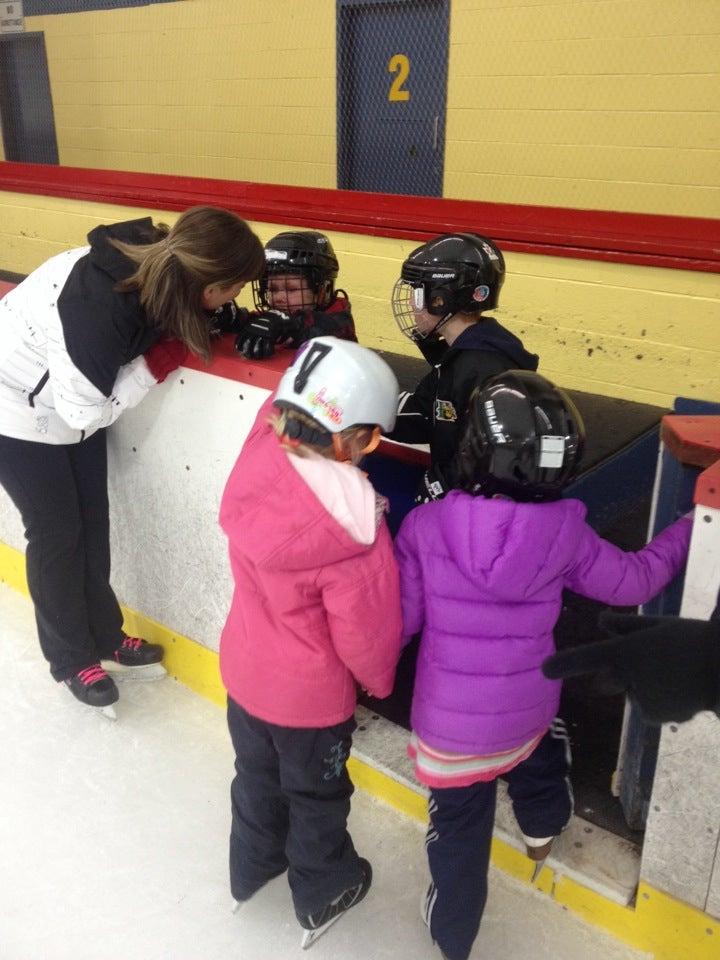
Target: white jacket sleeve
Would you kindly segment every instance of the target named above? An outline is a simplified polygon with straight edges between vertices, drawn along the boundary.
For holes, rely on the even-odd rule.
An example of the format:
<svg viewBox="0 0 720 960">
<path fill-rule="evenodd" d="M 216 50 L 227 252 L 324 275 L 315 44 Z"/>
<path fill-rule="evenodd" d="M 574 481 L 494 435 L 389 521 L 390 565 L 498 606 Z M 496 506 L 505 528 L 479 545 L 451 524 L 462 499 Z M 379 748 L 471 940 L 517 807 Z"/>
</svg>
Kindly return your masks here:
<svg viewBox="0 0 720 960">
<path fill-rule="evenodd" d="M 56 411 L 69 426 L 89 434 L 114 422 L 124 410 L 136 406 L 156 382 L 142 355 L 136 358 L 128 364 L 120 367 L 111 394 L 107 397 L 85 377 L 72 363 L 64 349 L 55 351 L 48 342 L 49 379 Z"/>
</svg>

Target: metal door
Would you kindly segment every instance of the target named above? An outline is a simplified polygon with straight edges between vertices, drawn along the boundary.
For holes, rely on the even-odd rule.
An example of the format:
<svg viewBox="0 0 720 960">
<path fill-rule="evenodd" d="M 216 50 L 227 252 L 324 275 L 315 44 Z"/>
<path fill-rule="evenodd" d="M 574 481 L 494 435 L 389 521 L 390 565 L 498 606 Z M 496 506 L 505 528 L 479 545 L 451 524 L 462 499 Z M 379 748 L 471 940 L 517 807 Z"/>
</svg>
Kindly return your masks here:
<svg viewBox="0 0 720 960">
<path fill-rule="evenodd" d="M 441 196 L 443 185 L 449 10 L 448 0 L 396 0 L 392 2 L 368 2 L 364 0 L 338 0 L 337 36 L 338 88 L 338 188 L 410 195 Z"/>
<path fill-rule="evenodd" d="M 5 160 L 50 164 L 58 164 L 58 153 L 44 36 L 41 32 L 0 36 L 0 114 Z"/>
</svg>

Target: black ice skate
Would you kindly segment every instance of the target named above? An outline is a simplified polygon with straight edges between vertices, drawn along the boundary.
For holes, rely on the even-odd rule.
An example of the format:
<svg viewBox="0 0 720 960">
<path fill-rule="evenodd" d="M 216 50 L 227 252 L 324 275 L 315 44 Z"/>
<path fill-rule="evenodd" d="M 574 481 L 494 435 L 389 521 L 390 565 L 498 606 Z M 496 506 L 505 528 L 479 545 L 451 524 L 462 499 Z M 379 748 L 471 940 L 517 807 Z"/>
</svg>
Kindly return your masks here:
<svg viewBox="0 0 720 960">
<path fill-rule="evenodd" d="M 106 671 L 114 675 L 120 680 L 129 679 L 145 681 L 157 680 L 167 675 L 161 662 L 163 657 L 163 649 L 160 645 L 149 643 L 139 637 L 125 637 L 113 653 L 112 658 L 103 658 L 101 662 Z"/>
<path fill-rule="evenodd" d="M 361 857 L 359 861 L 363 874 L 363 879 L 357 885 L 347 889 L 338 897 L 320 910 L 310 915 L 301 915 L 296 913 L 298 921 L 305 930 L 301 944 L 301 949 L 306 950 L 351 908 L 359 903 L 365 896 L 370 887 L 372 880 L 372 869 L 370 863 Z"/>
<path fill-rule="evenodd" d="M 110 719 L 117 719 L 113 705 L 119 698 L 118 690 L 113 680 L 107 674 L 98 662 L 97 663 L 80 671 L 64 681 L 71 692 L 79 701 L 89 706 L 98 708 L 102 714 Z"/>
</svg>

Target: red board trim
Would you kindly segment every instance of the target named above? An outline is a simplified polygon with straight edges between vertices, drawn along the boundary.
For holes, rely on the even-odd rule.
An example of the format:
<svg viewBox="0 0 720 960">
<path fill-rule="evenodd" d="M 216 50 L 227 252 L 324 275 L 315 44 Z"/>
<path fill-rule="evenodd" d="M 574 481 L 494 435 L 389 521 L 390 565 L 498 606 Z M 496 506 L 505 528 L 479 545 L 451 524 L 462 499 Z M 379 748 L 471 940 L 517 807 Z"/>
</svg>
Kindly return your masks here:
<svg viewBox="0 0 720 960">
<path fill-rule="evenodd" d="M 228 207 L 249 220 L 421 241 L 442 232 L 473 231 L 488 234 L 507 251 L 720 273 L 720 220 L 552 207 L 487 203 L 443 198 L 412 197 L 361 192 L 46 165 L 0 162 L 0 190 L 167 210 L 182 210 L 194 205 L 207 204 Z"/>
<path fill-rule="evenodd" d="M 234 337 L 230 334 L 213 343 L 213 353 L 210 363 L 206 362 L 190 353 L 182 367 L 210 374 L 234 381 L 241 385 L 250 385 L 271 391 L 275 390 L 293 355 L 293 350 L 284 350 L 267 360 L 260 362 L 246 360 L 234 348 Z M 429 453 L 419 449 L 382 440 L 377 452 L 401 462 L 425 467 L 429 466 Z M 0 280 L 0 299 L 17 284 Z"/>
<path fill-rule="evenodd" d="M 684 464 L 708 468 L 720 459 L 720 416 L 712 415 L 683 415 L 669 414 L 662 417 L 660 436 L 662 441 L 675 458 Z"/>
<path fill-rule="evenodd" d="M 715 464 L 703 471 L 697 479 L 694 494 L 694 503 L 702 507 L 709 507 L 720 510 L 720 459 Z"/>
</svg>

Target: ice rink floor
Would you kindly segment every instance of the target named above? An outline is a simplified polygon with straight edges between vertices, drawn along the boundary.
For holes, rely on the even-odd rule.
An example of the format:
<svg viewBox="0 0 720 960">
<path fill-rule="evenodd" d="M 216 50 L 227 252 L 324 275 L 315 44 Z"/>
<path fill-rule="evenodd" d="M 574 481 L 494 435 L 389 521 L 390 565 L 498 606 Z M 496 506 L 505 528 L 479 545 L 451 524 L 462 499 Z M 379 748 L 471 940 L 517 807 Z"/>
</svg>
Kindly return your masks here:
<svg viewBox="0 0 720 960">
<path fill-rule="evenodd" d="M 419 917 L 419 904 L 426 877 L 422 828 L 360 791 L 355 793 L 350 824 L 356 848 L 373 863 L 375 881 L 368 897 L 306 952 L 300 950 L 301 931 L 295 919 L 285 878 L 275 880 L 237 914 L 231 914 L 226 862 L 232 753 L 222 711 L 168 678 L 156 683 L 123 685 L 115 724 L 81 705 L 51 680 L 38 648 L 31 605 L 26 599 L 0 584 L 0 852 L 3 876 L 0 897 L 0 959 L 9 960 L 274 960 L 305 957 L 314 960 L 440 960 Z M 493 869 L 488 906 L 472 960 L 630 960 L 644 956 L 585 924 L 547 898 Z"/>
</svg>

